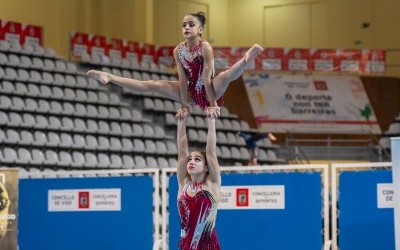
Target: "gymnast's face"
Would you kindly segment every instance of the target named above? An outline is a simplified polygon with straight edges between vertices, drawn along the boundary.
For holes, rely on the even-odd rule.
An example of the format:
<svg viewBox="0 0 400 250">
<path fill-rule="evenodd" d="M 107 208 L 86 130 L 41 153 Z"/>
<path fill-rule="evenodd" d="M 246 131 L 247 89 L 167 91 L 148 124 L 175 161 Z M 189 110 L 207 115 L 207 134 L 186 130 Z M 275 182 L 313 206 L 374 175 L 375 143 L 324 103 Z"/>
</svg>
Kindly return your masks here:
<svg viewBox="0 0 400 250">
<path fill-rule="evenodd" d="M 4 237 L 7 231 L 8 223 L 7 217 L 9 209 L 10 202 L 8 201 L 10 200 L 9 197 L 8 193 L 1 181 L 0 182 L 0 240 Z"/>
<path fill-rule="evenodd" d="M 195 17 L 191 15 L 188 15 L 184 17 L 182 25 L 182 32 L 183 36 L 187 39 L 190 38 L 194 38 L 198 36 L 199 36 L 202 31 L 203 27 L 201 27 L 201 25 L 198 19 Z"/>
<path fill-rule="evenodd" d="M 187 170 L 190 175 L 194 175 L 199 174 L 206 173 L 208 170 L 205 159 L 205 156 L 201 153 L 197 151 L 194 151 L 189 154 L 187 166 Z"/>
</svg>

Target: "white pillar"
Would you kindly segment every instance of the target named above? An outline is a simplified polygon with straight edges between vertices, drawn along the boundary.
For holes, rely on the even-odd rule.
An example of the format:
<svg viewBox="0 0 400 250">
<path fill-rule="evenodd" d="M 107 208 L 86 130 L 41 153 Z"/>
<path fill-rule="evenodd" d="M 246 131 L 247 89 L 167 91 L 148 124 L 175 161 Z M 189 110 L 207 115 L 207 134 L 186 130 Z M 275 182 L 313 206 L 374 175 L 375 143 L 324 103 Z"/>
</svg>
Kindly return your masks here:
<svg viewBox="0 0 400 250">
<path fill-rule="evenodd" d="M 395 238 L 396 250 L 400 250 L 400 137 L 396 137 L 398 138 L 391 138 L 392 165 L 392 169 L 394 197 L 394 204 L 395 202 L 394 208 L 395 234 Z"/>
</svg>

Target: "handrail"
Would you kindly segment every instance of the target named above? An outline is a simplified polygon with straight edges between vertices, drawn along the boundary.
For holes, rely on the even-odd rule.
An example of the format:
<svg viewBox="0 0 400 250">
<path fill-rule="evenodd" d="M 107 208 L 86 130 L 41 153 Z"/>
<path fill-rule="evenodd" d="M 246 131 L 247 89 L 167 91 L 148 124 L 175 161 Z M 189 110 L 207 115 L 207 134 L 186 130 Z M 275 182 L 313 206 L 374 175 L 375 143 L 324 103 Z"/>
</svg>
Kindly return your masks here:
<svg viewBox="0 0 400 250">
<path fill-rule="evenodd" d="M 296 161 L 296 163 L 300 163 L 300 164 L 304 163 L 302 159 L 304 159 L 308 165 L 310 162 L 308 158 L 295 138 L 289 131 L 287 131 L 286 144 L 288 151 L 293 154 Z M 294 154 L 292 151 L 292 147 L 294 146 L 290 145 L 291 140 L 294 144 L 295 150 Z M 301 156 L 302 158 L 298 158 L 297 156 Z"/>
<path fill-rule="evenodd" d="M 370 147 L 371 151 L 375 151 L 379 157 L 379 161 L 386 161 L 391 158 L 390 151 L 382 147 L 379 142 L 377 138 L 374 134 L 370 133 L 368 138 L 364 139 L 333 139 L 328 136 L 325 138 L 318 138 L 312 139 L 300 138 L 295 138 L 293 134 L 288 131 L 286 137 L 286 142 L 287 150 L 292 158 L 290 154 L 294 154 L 294 158 L 298 159 L 298 155 L 300 155 L 306 159 L 309 163 L 307 156 L 306 156 L 302 147 L 313 146 L 317 146 L 311 144 L 318 144 L 318 146 L 330 149 L 339 146 L 361 146 Z M 299 152 L 293 152 L 293 148 Z M 297 160 L 296 163 L 300 163 Z"/>
</svg>

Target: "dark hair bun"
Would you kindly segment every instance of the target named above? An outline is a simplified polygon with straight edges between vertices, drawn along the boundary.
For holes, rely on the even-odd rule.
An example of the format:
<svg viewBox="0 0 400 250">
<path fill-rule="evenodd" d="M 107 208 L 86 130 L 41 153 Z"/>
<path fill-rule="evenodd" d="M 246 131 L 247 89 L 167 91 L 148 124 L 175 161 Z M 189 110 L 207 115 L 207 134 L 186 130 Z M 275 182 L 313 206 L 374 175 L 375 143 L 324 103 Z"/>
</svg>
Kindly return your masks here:
<svg viewBox="0 0 400 250">
<path fill-rule="evenodd" d="M 204 27 L 206 23 L 206 19 L 205 14 L 204 12 L 199 12 L 195 13 L 191 13 L 189 14 L 197 18 L 201 24 L 201 26 L 203 26 Z"/>
</svg>

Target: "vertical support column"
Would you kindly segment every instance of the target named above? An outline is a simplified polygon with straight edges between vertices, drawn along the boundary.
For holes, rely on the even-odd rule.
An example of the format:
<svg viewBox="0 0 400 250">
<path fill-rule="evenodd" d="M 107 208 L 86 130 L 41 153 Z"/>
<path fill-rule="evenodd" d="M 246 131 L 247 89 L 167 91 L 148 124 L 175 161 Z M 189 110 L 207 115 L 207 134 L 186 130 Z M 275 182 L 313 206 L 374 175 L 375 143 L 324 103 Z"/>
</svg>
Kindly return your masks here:
<svg viewBox="0 0 400 250">
<path fill-rule="evenodd" d="M 396 137 L 398 138 L 391 138 L 392 165 L 393 184 L 394 196 L 394 206 L 395 236 L 395 240 L 396 250 L 400 250 L 400 137 Z"/>
<path fill-rule="evenodd" d="M 154 1 L 152 0 L 146 0 L 146 42 L 149 43 L 153 44 L 154 42 Z"/>
</svg>

